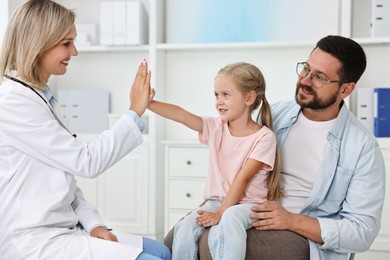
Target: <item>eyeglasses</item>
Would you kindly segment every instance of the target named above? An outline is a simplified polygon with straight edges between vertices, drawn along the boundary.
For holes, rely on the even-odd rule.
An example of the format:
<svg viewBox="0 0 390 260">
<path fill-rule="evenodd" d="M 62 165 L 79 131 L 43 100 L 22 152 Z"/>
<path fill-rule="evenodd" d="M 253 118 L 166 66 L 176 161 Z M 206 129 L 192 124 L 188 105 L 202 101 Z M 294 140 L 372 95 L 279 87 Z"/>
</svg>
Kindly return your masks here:
<svg viewBox="0 0 390 260">
<path fill-rule="evenodd" d="M 313 86 L 317 88 L 321 88 L 322 87 L 325 82 L 325 84 L 332 83 L 341 83 L 341 81 L 337 80 L 330 80 L 323 74 L 315 72 L 311 72 L 306 62 L 298 62 L 296 68 L 296 72 L 298 76 L 302 79 L 309 75 L 310 73 L 310 79 L 313 84 Z"/>
</svg>

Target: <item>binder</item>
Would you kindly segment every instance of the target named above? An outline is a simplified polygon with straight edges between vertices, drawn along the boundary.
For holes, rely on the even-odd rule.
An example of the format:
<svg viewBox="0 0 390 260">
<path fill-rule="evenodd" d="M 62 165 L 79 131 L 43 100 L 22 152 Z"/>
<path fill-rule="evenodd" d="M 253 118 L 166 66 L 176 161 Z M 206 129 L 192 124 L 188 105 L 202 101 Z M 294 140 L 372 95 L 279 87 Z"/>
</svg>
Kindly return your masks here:
<svg viewBox="0 0 390 260">
<path fill-rule="evenodd" d="M 374 134 L 374 88 L 367 88 L 359 87 L 357 90 L 357 117 L 358 121 L 364 125 L 370 132 L 370 133 Z"/>
<path fill-rule="evenodd" d="M 103 1 L 100 5 L 100 44 L 107 46 L 120 46 L 142 44 L 146 44 L 148 41 L 148 18 L 147 13 L 143 4 L 141 1 Z"/>
<path fill-rule="evenodd" d="M 371 37 L 386 37 L 390 36 L 390 0 L 372 0 L 372 8 L 371 29 Z"/>
<path fill-rule="evenodd" d="M 116 1 L 111 3 L 113 3 L 113 17 L 112 15 L 113 22 L 112 20 L 113 26 L 113 44 L 116 45 L 126 45 L 126 1 Z"/>
<path fill-rule="evenodd" d="M 374 91 L 374 135 L 377 137 L 390 137 L 390 88 L 375 88 Z"/>
<path fill-rule="evenodd" d="M 77 31 L 77 43 L 76 41 L 77 46 L 84 46 L 97 45 L 98 43 L 97 34 L 98 36 L 98 28 L 97 24 L 91 23 L 77 23 L 75 24 Z"/>
<path fill-rule="evenodd" d="M 127 1 L 126 6 L 127 10 L 126 17 L 126 44 L 129 45 L 143 44 L 147 44 L 148 40 L 148 23 L 147 14 L 145 9 L 143 5 L 140 1 Z"/>
<path fill-rule="evenodd" d="M 113 33 L 113 18 L 112 20 L 113 14 L 113 3 L 108 1 L 105 1 L 100 3 L 100 44 L 108 46 L 113 45 L 113 38 L 114 40 Z"/>
</svg>

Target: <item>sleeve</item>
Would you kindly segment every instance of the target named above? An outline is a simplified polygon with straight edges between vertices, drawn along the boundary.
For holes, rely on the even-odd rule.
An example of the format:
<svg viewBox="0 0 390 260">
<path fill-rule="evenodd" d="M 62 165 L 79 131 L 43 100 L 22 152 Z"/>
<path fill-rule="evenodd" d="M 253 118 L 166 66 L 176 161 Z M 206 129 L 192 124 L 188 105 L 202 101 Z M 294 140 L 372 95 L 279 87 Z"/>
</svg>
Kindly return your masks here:
<svg viewBox="0 0 390 260">
<path fill-rule="evenodd" d="M 373 149 L 362 155 L 355 169 L 349 185 L 348 190 L 339 215 L 336 219 L 322 217 L 318 217 L 321 229 L 322 237 L 324 244 L 319 248 L 331 250 L 337 252 L 362 252 L 368 250 L 375 239 L 380 229 L 380 222 L 384 200 L 385 192 L 385 166 L 382 154 L 378 144 Z"/>
<path fill-rule="evenodd" d="M 90 143 L 87 143 L 74 138 L 56 119 L 46 104 L 41 101 L 33 92 L 22 89 L 9 92 L 6 97 L 1 100 L 3 104 L 0 108 L 0 113 L 2 117 L 0 124 L 0 131 L 10 145 L 43 162 L 53 167 L 72 174 L 92 178 L 98 176 L 128 153 L 142 142 L 142 135 L 137 125 L 129 115 L 125 114 L 117 121 L 111 129 L 107 130 L 100 134 L 98 139 Z"/>
<path fill-rule="evenodd" d="M 78 217 L 80 223 L 87 232 L 90 233 L 95 227 L 100 226 L 104 226 L 104 224 L 97 210 L 92 204 L 88 203 L 84 197 L 81 189 L 76 185 L 75 199 L 74 200 L 72 204 L 72 207 L 75 213 Z"/>
<path fill-rule="evenodd" d="M 126 111 L 126 113 L 137 125 L 141 132 L 143 132 L 143 131 L 145 127 L 145 125 L 141 118 L 136 114 L 137 113 L 131 110 L 127 110 L 129 111 Z"/>
<path fill-rule="evenodd" d="M 264 164 L 264 168 L 263 169 L 267 171 L 272 171 L 275 162 L 276 150 L 276 139 L 275 135 L 270 129 L 266 128 L 264 132 L 266 134 L 262 134 L 259 139 L 255 144 L 252 151 L 249 156 L 249 158 L 256 160 L 263 163 Z"/>
<path fill-rule="evenodd" d="M 202 132 L 199 132 L 198 135 L 199 142 L 203 144 L 210 144 L 211 141 L 212 143 L 212 139 L 217 140 L 221 138 L 221 134 L 220 132 L 222 128 L 222 123 L 219 119 L 211 117 L 204 116 L 202 117 L 203 123 L 203 128 Z"/>
</svg>

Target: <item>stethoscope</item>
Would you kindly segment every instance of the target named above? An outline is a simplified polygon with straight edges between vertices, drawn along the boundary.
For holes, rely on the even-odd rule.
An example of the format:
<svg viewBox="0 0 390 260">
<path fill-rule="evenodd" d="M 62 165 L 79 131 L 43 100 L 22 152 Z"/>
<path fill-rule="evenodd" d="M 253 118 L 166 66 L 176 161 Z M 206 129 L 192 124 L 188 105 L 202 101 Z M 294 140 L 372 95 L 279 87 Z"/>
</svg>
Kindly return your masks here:
<svg viewBox="0 0 390 260">
<path fill-rule="evenodd" d="M 26 87 L 30 89 L 37 95 L 42 99 L 49 108 L 52 114 L 61 126 L 66 130 L 75 138 L 78 136 L 76 134 L 72 134 L 58 117 L 51 106 L 44 97 L 40 94 L 32 87 L 26 83 L 18 79 L 8 75 L 4 75 L 6 78 L 21 84 Z"/>
</svg>

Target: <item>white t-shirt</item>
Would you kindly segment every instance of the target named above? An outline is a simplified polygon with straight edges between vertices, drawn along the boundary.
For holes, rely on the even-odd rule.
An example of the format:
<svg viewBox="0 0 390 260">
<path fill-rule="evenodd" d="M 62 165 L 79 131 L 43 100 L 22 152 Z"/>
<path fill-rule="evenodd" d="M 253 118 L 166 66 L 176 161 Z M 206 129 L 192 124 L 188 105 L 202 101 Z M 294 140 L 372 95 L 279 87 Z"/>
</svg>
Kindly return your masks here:
<svg viewBox="0 0 390 260">
<path fill-rule="evenodd" d="M 286 141 L 281 151 L 281 185 L 285 194 L 281 201 L 283 206 L 290 212 L 298 213 L 304 208 L 306 201 L 310 194 L 319 171 L 319 168 L 324 158 L 325 153 L 328 147 L 327 136 L 330 130 L 334 125 L 336 119 L 328 121 L 312 121 L 308 119 L 300 112 L 296 123 L 291 128 Z"/>
</svg>

